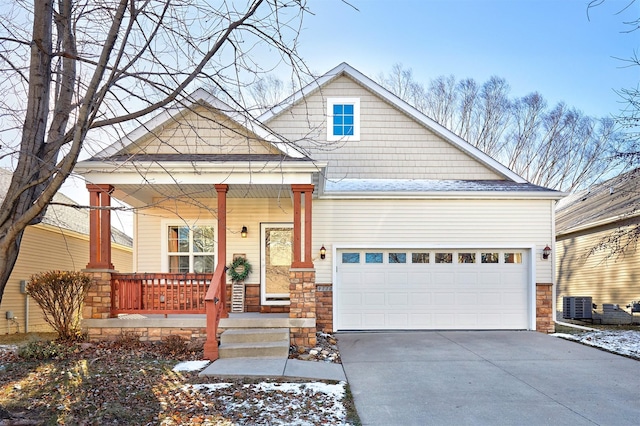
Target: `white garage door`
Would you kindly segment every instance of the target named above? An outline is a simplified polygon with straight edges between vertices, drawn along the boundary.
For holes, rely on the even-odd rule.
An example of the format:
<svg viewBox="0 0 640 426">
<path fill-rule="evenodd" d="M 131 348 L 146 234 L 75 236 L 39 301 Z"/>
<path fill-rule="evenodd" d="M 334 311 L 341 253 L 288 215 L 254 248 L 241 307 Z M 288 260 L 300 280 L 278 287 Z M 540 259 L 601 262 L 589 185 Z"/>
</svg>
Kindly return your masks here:
<svg viewBox="0 0 640 426">
<path fill-rule="evenodd" d="M 333 326 L 337 330 L 429 329 L 529 329 L 528 267 L 528 250 L 488 250 L 406 250 L 386 249 L 348 250 L 344 249 L 337 252 L 337 280 L 334 290 L 335 321 Z"/>
</svg>

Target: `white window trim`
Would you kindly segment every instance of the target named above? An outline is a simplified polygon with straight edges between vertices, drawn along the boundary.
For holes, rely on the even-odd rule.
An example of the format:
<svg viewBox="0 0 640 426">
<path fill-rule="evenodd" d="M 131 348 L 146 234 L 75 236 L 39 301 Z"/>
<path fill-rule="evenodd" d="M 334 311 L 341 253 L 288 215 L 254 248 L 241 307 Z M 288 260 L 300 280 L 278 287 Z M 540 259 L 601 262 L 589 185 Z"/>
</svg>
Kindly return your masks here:
<svg viewBox="0 0 640 426">
<path fill-rule="evenodd" d="M 360 141 L 360 98 L 327 98 L 327 141 Z M 333 106 L 336 104 L 354 104 L 354 134 L 350 136 L 333 135 Z"/>
<path fill-rule="evenodd" d="M 162 246 L 161 253 L 161 271 L 169 274 L 169 262 L 168 239 L 168 227 L 173 226 L 187 226 L 191 228 L 194 226 L 212 226 L 214 229 L 214 271 L 216 266 L 216 264 L 218 257 L 218 243 L 217 236 L 218 234 L 217 221 L 187 221 L 161 220 L 161 242 Z M 190 267 L 191 269 L 193 265 L 190 258 Z M 190 257 L 193 255 L 193 252 L 188 252 Z M 190 246 L 192 243 L 190 240 Z"/>
</svg>

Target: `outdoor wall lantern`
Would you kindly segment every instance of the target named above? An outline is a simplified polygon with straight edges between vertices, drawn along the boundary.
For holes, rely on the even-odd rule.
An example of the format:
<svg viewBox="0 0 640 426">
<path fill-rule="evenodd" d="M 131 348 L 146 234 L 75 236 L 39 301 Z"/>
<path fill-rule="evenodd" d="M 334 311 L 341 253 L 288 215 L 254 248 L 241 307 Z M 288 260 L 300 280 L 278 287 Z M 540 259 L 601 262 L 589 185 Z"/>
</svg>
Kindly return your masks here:
<svg viewBox="0 0 640 426">
<path fill-rule="evenodd" d="M 320 249 L 320 257 L 321 259 L 325 259 L 326 255 L 326 249 L 323 244 Z"/>
<path fill-rule="evenodd" d="M 241 230 L 241 236 L 242 238 L 246 238 L 248 233 L 247 227 L 245 226 L 243 226 Z"/>
<path fill-rule="evenodd" d="M 551 254 L 551 249 L 548 245 L 543 249 L 542 253 L 543 259 L 548 259 L 550 254 Z"/>
</svg>

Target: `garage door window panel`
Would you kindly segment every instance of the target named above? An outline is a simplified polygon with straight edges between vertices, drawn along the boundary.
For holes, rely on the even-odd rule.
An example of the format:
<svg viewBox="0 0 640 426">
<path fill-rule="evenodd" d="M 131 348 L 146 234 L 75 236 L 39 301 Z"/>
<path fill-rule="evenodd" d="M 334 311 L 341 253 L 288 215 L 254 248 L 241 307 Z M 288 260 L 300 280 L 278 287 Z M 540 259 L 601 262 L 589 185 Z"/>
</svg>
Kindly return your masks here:
<svg viewBox="0 0 640 426">
<path fill-rule="evenodd" d="M 460 252 L 462 253 L 458 253 L 458 263 L 461 264 L 469 264 L 476 263 L 476 253 L 464 252 Z"/>
<path fill-rule="evenodd" d="M 430 256 L 428 252 L 416 252 L 412 253 L 412 263 L 416 264 L 419 263 L 430 263 Z"/>
<path fill-rule="evenodd" d="M 383 263 L 383 253 L 381 252 L 374 252 L 372 253 L 366 253 L 365 256 L 365 263 L 370 264 L 379 264 Z"/>
<path fill-rule="evenodd" d="M 499 263 L 499 253 L 488 253 L 485 252 L 481 253 L 481 263 L 485 264 L 489 263 Z"/>
<path fill-rule="evenodd" d="M 360 253 L 346 252 L 342 254 L 342 263 L 345 264 L 356 264 L 360 263 Z"/>
<path fill-rule="evenodd" d="M 388 253 L 388 263 L 393 264 L 402 264 L 406 263 L 406 253 Z"/>
<path fill-rule="evenodd" d="M 508 252 L 504 253 L 504 263 L 515 264 L 521 264 L 522 262 L 522 253 L 516 252 Z"/>
<path fill-rule="evenodd" d="M 437 252 L 439 253 L 435 253 L 435 263 L 452 263 L 453 261 L 453 253 L 441 252 Z"/>
</svg>

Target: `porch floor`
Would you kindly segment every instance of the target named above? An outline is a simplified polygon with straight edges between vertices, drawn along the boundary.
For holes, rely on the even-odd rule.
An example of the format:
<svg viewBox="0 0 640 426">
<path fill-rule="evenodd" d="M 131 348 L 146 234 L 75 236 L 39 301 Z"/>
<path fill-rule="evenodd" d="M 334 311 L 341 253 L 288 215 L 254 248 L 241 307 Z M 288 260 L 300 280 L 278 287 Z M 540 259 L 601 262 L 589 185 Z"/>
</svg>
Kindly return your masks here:
<svg viewBox="0 0 640 426">
<path fill-rule="evenodd" d="M 121 314 L 117 318 L 99 319 L 85 319 L 81 322 L 83 327 L 92 328 L 111 328 L 115 327 L 122 328 L 153 327 L 169 328 L 196 327 L 206 328 L 206 314 Z M 221 319 L 218 327 L 222 329 L 233 328 L 279 328 L 316 327 L 315 318 L 290 318 L 288 313 L 229 313 L 229 317 Z"/>
</svg>

